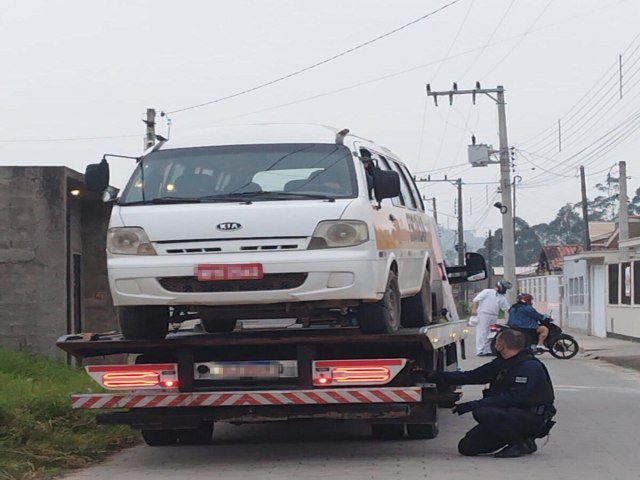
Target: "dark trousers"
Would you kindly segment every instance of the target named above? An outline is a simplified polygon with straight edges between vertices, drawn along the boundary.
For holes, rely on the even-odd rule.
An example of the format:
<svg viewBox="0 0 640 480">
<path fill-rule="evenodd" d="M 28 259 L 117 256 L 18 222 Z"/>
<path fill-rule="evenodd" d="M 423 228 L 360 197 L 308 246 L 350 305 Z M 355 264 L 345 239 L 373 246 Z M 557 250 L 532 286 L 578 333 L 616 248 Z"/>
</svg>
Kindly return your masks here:
<svg viewBox="0 0 640 480">
<path fill-rule="evenodd" d="M 474 410 L 472 415 L 478 424 L 467 433 L 464 438 L 460 440 L 458 447 L 460 454 L 468 456 L 494 452 L 507 445 L 522 444 L 528 438 L 532 438 L 540 429 L 544 421 L 542 417 L 518 408 L 508 408 L 482 407 Z"/>
</svg>

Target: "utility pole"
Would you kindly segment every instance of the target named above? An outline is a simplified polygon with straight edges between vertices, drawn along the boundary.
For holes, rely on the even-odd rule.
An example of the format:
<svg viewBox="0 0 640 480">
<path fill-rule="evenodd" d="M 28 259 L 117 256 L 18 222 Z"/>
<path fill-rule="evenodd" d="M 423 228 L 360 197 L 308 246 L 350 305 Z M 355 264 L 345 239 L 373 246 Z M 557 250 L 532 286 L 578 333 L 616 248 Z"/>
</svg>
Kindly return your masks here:
<svg viewBox="0 0 640 480">
<path fill-rule="evenodd" d="M 457 241 L 456 250 L 458 253 L 458 265 L 464 265 L 465 261 L 465 245 L 464 238 L 463 217 L 462 188 L 463 182 L 461 177 L 455 180 L 448 179 L 446 174 L 443 179 L 431 179 L 430 174 L 425 178 L 415 178 L 416 183 L 423 182 L 445 182 L 456 186 L 458 190 L 457 203 L 456 202 L 457 210 Z M 432 198 L 433 203 L 434 215 L 437 223 L 435 198 Z M 447 223 L 447 229 L 449 228 Z"/>
<path fill-rule="evenodd" d="M 437 107 L 437 96 L 444 96 L 449 98 L 449 104 L 452 105 L 454 95 L 471 95 L 474 105 L 477 94 L 483 94 L 491 98 L 498 105 L 499 153 L 501 198 L 503 254 L 504 279 L 512 283 L 513 288 L 506 293 L 509 303 L 515 303 L 517 286 L 515 263 L 516 265 L 515 250 L 513 208 L 511 195 L 510 158 L 508 143 L 506 117 L 506 105 L 504 95 L 504 87 L 500 85 L 493 89 L 482 89 L 477 81 L 476 88 L 471 90 L 459 90 L 457 84 L 453 84 L 452 90 L 446 91 L 432 91 L 430 85 L 426 86 L 427 95 L 434 97 L 434 102 Z"/>
<path fill-rule="evenodd" d="M 145 150 L 151 147 L 155 144 L 155 129 L 156 121 L 155 123 L 156 111 L 152 108 L 148 108 L 146 112 L 146 120 L 143 120 L 146 126 L 146 129 L 144 147 Z"/>
<path fill-rule="evenodd" d="M 458 255 L 458 265 L 464 265 L 465 261 L 465 248 L 464 237 L 463 214 L 463 209 L 462 186 L 462 179 L 458 178 L 456 182 L 457 187 L 458 191 L 458 243 L 457 247 Z"/>
<path fill-rule="evenodd" d="M 587 203 L 586 186 L 585 173 L 584 166 L 580 166 L 581 189 L 582 203 L 582 207 L 584 239 L 584 247 L 586 251 L 591 251 L 591 246 L 589 228 L 589 224 Z"/>
<path fill-rule="evenodd" d="M 491 230 L 489 230 L 488 237 L 488 259 L 487 266 L 488 288 L 492 288 L 493 273 L 492 266 L 492 256 L 493 252 L 492 241 L 493 239 Z"/>
<path fill-rule="evenodd" d="M 627 185 L 626 162 L 622 160 L 619 164 L 619 243 L 629 239 L 629 227 L 628 208 Z M 621 258 L 622 261 L 628 261 L 629 257 L 629 252 L 628 248 L 620 248 Z"/>
</svg>

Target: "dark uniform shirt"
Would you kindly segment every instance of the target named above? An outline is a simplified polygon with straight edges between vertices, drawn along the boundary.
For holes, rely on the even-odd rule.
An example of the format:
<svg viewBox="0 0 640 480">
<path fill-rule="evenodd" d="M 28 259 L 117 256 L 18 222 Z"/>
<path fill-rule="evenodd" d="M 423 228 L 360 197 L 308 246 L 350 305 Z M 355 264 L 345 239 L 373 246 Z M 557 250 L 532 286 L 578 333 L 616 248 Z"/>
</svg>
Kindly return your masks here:
<svg viewBox="0 0 640 480">
<path fill-rule="evenodd" d="M 435 379 L 451 385 L 482 384 L 490 383 L 490 387 L 486 391 L 483 399 L 470 402 L 474 408 L 487 407 L 509 408 L 514 407 L 532 411 L 552 406 L 554 401 L 554 392 L 551 380 L 544 364 L 535 358 L 529 352 L 523 351 L 507 360 L 498 357 L 492 361 L 474 370 L 463 372 L 436 372 Z"/>
</svg>

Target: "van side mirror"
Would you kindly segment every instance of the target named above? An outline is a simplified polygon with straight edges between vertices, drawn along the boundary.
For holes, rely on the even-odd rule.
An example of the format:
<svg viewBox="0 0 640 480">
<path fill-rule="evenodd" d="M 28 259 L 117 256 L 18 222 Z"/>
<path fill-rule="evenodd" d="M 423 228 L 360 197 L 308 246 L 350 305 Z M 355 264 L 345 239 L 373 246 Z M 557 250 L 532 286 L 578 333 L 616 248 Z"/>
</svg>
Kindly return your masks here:
<svg viewBox="0 0 640 480">
<path fill-rule="evenodd" d="M 97 164 L 91 164 L 86 167 L 85 174 L 85 186 L 87 191 L 94 192 L 102 192 L 109 186 L 110 176 L 110 172 L 109 165 L 104 157 L 101 162 Z"/>
<path fill-rule="evenodd" d="M 454 284 L 479 281 L 487 278 L 487 271 L 485 259 L 480 254 L 472 252 L 467 252 L 465 255 L 465 264 L 462 266 L 454 266 L 446 268 L 448 279 L 450 284 Z"/>
<path fill-rule="evenodd" d="M 376 168 L 373 177 L 373 183 L 375 199 L 380 203 L 382 199 L 397 197 L 400 193 L 400 181 L 399 174 L 394 171 L 384 171 Z"/>
</svg>

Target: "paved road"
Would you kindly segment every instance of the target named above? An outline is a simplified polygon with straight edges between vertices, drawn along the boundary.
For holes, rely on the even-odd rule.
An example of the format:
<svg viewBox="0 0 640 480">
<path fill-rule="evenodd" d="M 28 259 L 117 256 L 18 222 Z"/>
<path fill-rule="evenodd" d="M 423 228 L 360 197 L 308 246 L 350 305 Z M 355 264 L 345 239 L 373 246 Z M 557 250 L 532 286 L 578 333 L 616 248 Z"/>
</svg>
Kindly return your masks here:
<svg viewBox="0 0 640 480">
<path fill-rule="evenodd" d="M 434 440 L 381 442 L 370 440 L 367 426 L 356 423 L 303 422 L 299 423 L 237 426 L 217 425 L 213 443 L 207 446 L 150 448 L 139 446 L 117 454 L 102 464 L 70 475 L 66 480 L 157 480 L 182 477 L 191 480 L 205 478 L 244 479 L 324 479 L 328 478 L 363 479 L 418 479 L 505 478 L 570 480 L 607 479 L 640 479 L 640 373 L 581 355 L 570 361 L 556 360 L 545 354 L 544 358 L 556 385 L 558 422 L 547 445 L 533 455 L 518 459 L 497 460 L 491 457 L 464 458 L 456 452 L 457 440 L 474 424 L 470 414 L 460 417 L 440 409 L 440 436 Z M 465 399 L 473 399 L 480 395 L 479 387 L 465 387 Z M 480 364 L 479 359 L 471 358 L 464 362 L 464 369 Z"/>
</svg>

